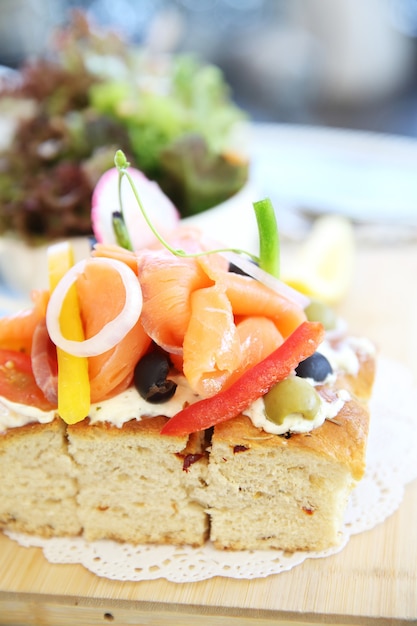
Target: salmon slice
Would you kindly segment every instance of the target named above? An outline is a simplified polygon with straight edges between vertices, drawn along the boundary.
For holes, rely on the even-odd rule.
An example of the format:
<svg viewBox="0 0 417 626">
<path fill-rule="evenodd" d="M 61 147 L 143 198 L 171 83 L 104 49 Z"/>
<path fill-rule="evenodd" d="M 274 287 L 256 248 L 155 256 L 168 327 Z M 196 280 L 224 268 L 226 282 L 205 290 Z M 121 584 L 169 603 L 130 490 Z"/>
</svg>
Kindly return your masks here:
<svg viewBox="0 0 417 626">
<path fill-rule="evenodd" d="M 101 257 L 110 258 L 121 261 L 130 267 L 135 274 L 137 274 L 137 258 L 135 253 L 131 251 L 114 244 L 106 244 L 96 243 L 91 254 L 92 257 Z"/>
<path fill-rule="evenodd" d="M 88 358 L 91 395 L 91 402 L 97 402 L 113 396 L 129 386 L 133 378 L 133 372 L 136 364 L 149 348 L 151 341 L 145 331 L 139 318 L 135 326 L 131 329 L 117 346 L 97 356 Z M 101 328 L 120 313 L 125 301 L 125 289 L 121 278 L 118 272 L 106 266 L 87 263 L 84 271 L 77 279 L 77 289 L 80 305 L 80 312 L 86 338 L 93 336 L 99 332 Z"/>
<path fill-rule="evenodd" d="M 142 289 L 143 297 L 143 305 L 141 317 L 143 326 L 148 335 L 161 347 L 169 353 L 181 354 L 184 338 L 191 316 L 191 294 L 197 290 L 209 286 L 213 283 L 199 265 L 195 258 L 178 257 L 165 250 L 152 251 L 144 250 L 138 257 L 138 274 Z"/>
<path fill-rule="evenodd" d="M 33 334 L 39 322 L 45 319 L 47 306 L 49 299 L 49 292 L 46 290 L 34 290 L 31 294 L 31 298 L 33 302 L 33 307 L 21 310 L 13 314 L 0 319 L 0 348 L 23 352 L 30 355 L 32 346 Z"/>
<path fill-rule="evenodd" d="M 185 334 L 183 348 L 183 367 L 184 373 L 192 389 L 204 397 L 215 395 L 222 389 L 230 376 L 240 365 L 242 358 L 240 342 L 231 305 L 223 289 L 217 285 L 197 290 L 191 295 L 191 307 L 192 315 Z"/>
<path fill-rule="evenodd" d="M 217 277 L 218 282 L 221 282 L 231 303 L 234 314 L 240 316 L 260 316 L 267 317 L 274 321 L 279 331 L 284 338 L 288 337 L 302 322 L 306 321 L 306 315 L 303 309 L 283 296 L 273 291 L 261 283 L 250 277 L 230 272 L 225 272 Z"/>
<path fill-rule="evenodd" d="M 204 254 L 204 255 L 197 257 L 197 261 L 200 266 L 205 272 L 209 278 L 215 282 L 219 282 L 222 276 L 229 273 L 229 262 L 226 258 L 219 254 Z"/>
<path fill-rule="evenodd" d="M 265 358 L 281 345 L 285 341 L 272 320 L 266 317 L 258 316 L 250 316 L 243 319 L 237 323 L 237 330 L 241 344 L 242 354 L 242 359 L 241 368 L 245 370 L 251 367 Z"/>
<path fill-rule="evenodd" d="M 241 361 L 238 368 L 231 376 L 227 382 L 228 386 L 249 369 L 264 359 L 282 344 L 284 340 L 281 334 L 272 320 L 266 317 L 258 316 L 251 316 L 242 318 L 236 322 L 237 330 L 241 347 Z"/>
</svg>

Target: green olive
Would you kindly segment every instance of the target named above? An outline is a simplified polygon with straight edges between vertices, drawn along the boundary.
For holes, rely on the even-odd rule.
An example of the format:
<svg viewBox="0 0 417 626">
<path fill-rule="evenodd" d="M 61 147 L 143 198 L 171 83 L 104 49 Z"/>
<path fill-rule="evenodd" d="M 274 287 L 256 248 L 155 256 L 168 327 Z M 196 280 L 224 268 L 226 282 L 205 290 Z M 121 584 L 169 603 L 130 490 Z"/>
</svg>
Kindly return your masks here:
<svg viewBox="0 0 417 626">
<path fill-rule="evenodd" d="M 289 415 L 295 413 L 301 413 L 305 419 L 313 420 L 321 404 L 319 395 L 313 386 L 305 379 L 294 376 L 277 383 L 264 397 L 265 410 L 267 419 L 277 424 L 282 424 L 285 418 Z"/>
<path fill-rule="evenodd" d="M 335 328 L 337 323 L 337 317 L 335 312 L 332 308 L 325 304 L 320 301 L 312 300 L 309 305 L 305 308 L 305 312 L 309 321 L 314 321 L 321 322 L 326 330 L 330 330 Z"/>
</svg>

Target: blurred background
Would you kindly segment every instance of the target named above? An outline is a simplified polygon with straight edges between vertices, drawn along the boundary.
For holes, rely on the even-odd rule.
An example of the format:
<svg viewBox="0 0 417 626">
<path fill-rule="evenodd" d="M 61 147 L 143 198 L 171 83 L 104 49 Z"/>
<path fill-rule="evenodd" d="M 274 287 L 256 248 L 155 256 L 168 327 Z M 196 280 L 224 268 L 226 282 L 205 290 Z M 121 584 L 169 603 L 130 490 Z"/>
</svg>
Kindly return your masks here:
<svg viewBox="0 0 417 626">
<path fill-rule="evenodd" d="M 315 125 L 375 131 L 417 137 L 417 0 L 83 0 L 0 0 L 0 64 L 16 68 L 28 57 L 43 54 L 54 26 L 67 22 L 70 9 L 83 8 L 96 23 L 113 27 L 133 42 L 145 44 L 157 50 L 195 52 L 200 58 L 218 64 L 232 88 L 235 101 L 250 113 L 253 120 Z"/>
</svg>

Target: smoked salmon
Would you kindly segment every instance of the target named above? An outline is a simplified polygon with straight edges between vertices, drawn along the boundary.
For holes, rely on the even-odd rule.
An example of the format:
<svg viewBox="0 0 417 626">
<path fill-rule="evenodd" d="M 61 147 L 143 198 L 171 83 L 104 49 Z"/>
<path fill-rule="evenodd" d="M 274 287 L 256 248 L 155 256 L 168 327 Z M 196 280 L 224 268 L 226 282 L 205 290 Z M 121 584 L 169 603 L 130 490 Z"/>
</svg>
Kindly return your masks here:
<svg viewBox="0 0 417 626">
<path fill-rule="evenodd" d="M 191 317 L 185 334 L 183 346 L 183 365 L 184 373 L 193 390 L 205 397 L 214 395 L 220 391 L 234 371 L 239 368 L 242 360 L 242 351 L 231 304 L 221 286 L 217 284 L 210 287 L 196 290 L 191 296 Z"/>
<path fill-rule="evenodd" d="M 142 252 L 138 258 L 138 273 L 143 295 L 143 307 L 141 316 L 143 327 L 150 337 L 161 347 L 168 352 L 175 354 L 182 354 L 184 337 L 191 317 L 191 294 L 195 291 L 209 286 L 213 283 L 200 266 L 195 258 L 187 258 L 175 256 L 165 250 L 152 251 L 148 250 Z"/>
</svg>

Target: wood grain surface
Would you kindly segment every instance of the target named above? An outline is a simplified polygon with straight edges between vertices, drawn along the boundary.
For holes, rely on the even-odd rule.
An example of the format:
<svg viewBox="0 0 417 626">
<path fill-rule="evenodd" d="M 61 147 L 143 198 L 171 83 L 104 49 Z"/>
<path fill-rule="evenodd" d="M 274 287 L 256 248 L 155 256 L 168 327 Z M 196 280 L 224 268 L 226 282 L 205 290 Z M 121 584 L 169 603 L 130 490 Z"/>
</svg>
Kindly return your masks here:
<svg viewBox="0 0 417 626">
<path fill-rule="evenodd" d="M 187 625 L 192 624 L 218 625 L 225 624 L 259 625 L 264 624 L 396 624 L 417 623 L 417 481 L 408 486 L 400 509 L 383 523 L 372 530 L 353 537 L 342 552 L 326 559 L 310 560 L 288 572 L 262 579 L 244 580 L 217 578 L 190 584 L 177 584 L 161 580 L 130 583 L 115 582 L 97 577 L 77 565 L 53 565 L 48 563 L 39 549 L 21 547 L 0 534 L 0 625 L 51 626 L 105 624 Z M 354 279 L 349 293 L 340 307 L 353 332 L 371 337 L 383 355 L 400 361 L 412 369 L 417 382 L 417 244 L 389 246 L 359 244 Z"/>
</svg>

